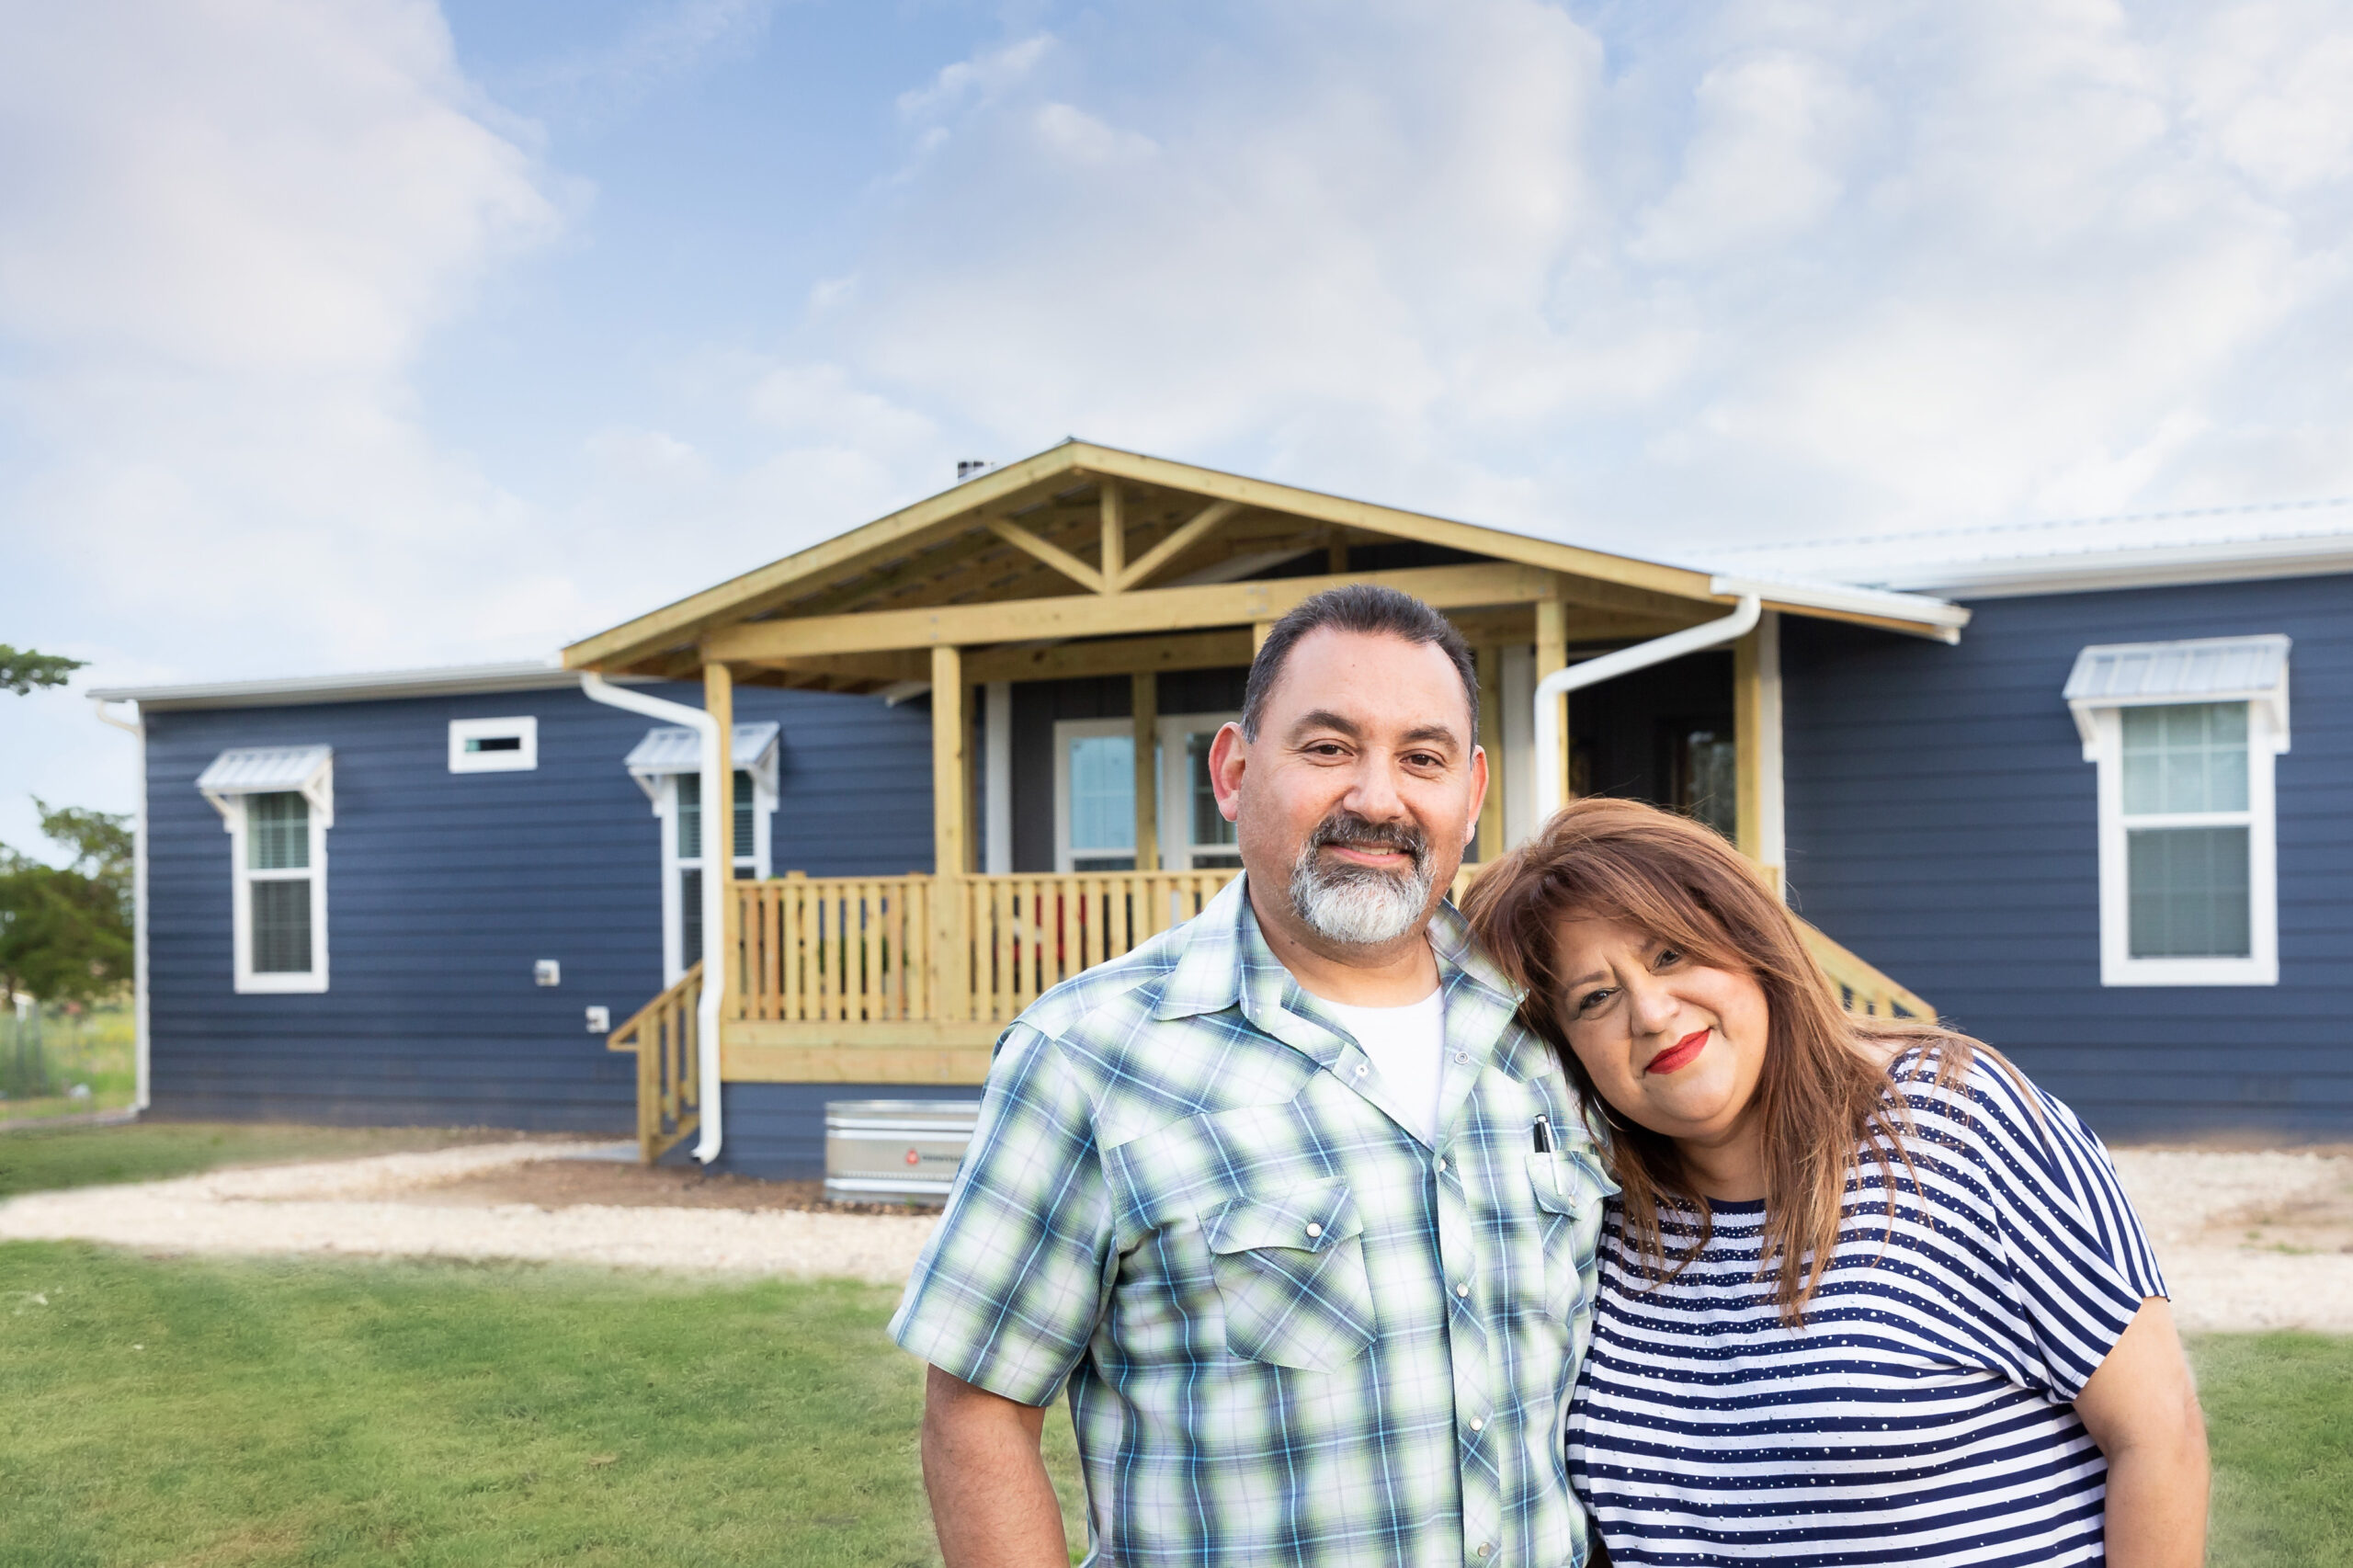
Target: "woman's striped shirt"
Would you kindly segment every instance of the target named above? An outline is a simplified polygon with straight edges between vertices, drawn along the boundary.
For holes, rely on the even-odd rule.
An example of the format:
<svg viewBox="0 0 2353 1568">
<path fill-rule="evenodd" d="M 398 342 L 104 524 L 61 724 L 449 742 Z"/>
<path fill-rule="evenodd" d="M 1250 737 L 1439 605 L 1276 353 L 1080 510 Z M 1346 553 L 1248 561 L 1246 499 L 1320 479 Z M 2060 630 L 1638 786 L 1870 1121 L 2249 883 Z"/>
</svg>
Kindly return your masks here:
<svg viewBox="0 0 2353 1568">
<path fill-rule="evenodd" d="M 1882 1181 L 1867 1157 L 1831 1263 L 1797 1331 L 1779 1321 L 1770 1280 L 1757 1278 L 1764 1204 L 1715 1203 L 1713 1236 L 1676 1278 L 1651 1286 L 1629 1246 L 1618 1201 L 1610 1203 L 1590 1350 L 1573 1402 L 1567 1457 L 1615 1564 L 2062 1564 L 2102 1562 L 2105 1463 L 2071 1403 L 2147 1298 L 2165 1294 L 2155 1259 L 2101 1143 L 2063 1105 L 1980 1059 L 1954 1089 L 1933 1083 L 1933 1058 L 1914 1052 L 1897 1064 L 1913 1122 L 1906 1142 L 1919 1186 L 1896 1165 L 1896 1220 L 1889 1226 Z M 1699 1236 L 1696 1215 L 1668 1209 L 1660 1219 L 1671 1258 Z"/>
</svg>

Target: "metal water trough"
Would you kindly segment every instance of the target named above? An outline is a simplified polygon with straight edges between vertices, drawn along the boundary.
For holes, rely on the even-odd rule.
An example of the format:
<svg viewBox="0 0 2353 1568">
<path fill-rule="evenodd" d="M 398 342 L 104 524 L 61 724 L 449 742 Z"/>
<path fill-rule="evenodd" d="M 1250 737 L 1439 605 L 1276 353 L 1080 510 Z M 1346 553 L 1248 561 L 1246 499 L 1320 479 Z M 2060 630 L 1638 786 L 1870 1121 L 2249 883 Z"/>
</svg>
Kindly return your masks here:
<svg viewBox="0 0 2353 1568">
<path fill-rule="evenodd" d="M 825 1195 L 829 1200 L 859 1202 L 895 1201 L 930 1205 L 944 1204 L 976 1124 L 980 1101 L 861 1100 L 826 1102 Z"/>
</svg>

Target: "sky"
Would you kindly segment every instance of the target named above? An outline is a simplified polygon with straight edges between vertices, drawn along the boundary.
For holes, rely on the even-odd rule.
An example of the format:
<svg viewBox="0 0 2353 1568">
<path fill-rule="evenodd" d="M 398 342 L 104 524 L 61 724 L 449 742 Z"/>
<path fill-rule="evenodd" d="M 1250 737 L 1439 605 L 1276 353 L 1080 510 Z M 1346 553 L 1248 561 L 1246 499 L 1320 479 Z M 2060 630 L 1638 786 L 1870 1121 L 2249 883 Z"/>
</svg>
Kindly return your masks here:
<svg viewBox="0 0 2353 1568">
<path fill-rule="evenodd" d="M 0 699 L 0 844 L 40 851 L 30 799 L 127 810 L 135 744 L 91 719 L 82 687 L 352 671 L 536 656 L 948 485 L 959 459 L 1015 460 L 1069 436 L 1630 552 L 1705 562 L 1711 547 L 2353 495 L 2353 7 L 2343 0 L 1584 4 L 1520 0 L 0 0 L 0 641 L 88 660 L 71 691 Z"/>
</svg>

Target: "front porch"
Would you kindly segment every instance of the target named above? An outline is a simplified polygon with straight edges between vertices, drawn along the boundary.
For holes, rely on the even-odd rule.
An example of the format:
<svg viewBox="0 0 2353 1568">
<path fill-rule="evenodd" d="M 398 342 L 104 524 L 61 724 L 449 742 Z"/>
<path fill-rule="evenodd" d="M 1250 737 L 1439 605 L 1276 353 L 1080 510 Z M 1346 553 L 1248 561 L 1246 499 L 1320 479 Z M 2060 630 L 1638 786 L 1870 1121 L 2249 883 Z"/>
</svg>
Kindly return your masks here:
<svg viewBox="0 0 2353 1568">
<path fill-rule="evenodd" d="M 1478 653 L 1482 744 L 1498 766 L 1465 878 L 1532 828 L 1540 768 L 1563 795 L 1589 788 L 1642 795 L 1713 821 L 1775 879 L 1780 874 L 1777 616 L 1821 615 L 1950 640 L 1961 612 L 1908 596 L 1756 585 L 1070 442 L 567 650 L 568 665 L 607 674 L 701 678 L 722 754 L 699 795 L 705 821 L 733 821 L 734 689 L 756 683 L 928 702 L 933 865 L 895 876 L 751 878 L 728 882 L 704 960 L 609 1038 L 639 1057 L 641 1144 L 651 1160 L 691 1132 L 711 1074 L 697 1067 L 705 976 L 718 990 L 718 1082 L 876 1086 L 979 1085 L 1000 1029 L 1047 988 L 1194 915 L 1234 873 L 1232 844 L 1193 809 L 1197 742 L 1239 705 L 1239 679 L 1269 624 L 1311 595 L 1347 582 L 1384 583 L 1422 598 L 1454 619 Z M 1535 754 L 1534 683 L 1572 663 L 1716 619 L 1745 594 L 1764 600 L 1764 623 L 1677 685 L 1580 694 L 1553 756 Z M 1022 696 L 1092 682 L 1126 710 L 1053 724 L 1051 749 L 1016 753 L 1014 712 Z M 1815 950 L 1857 1011 L 1927 1013 L 1924 1003 L 1818 932 Z"/>
<path fill-rule="evenodd" d="M 998 1033 L 1044 991 L 1197 915 L 1235 873 L 1225 870 L 1056 875 L 811 879 L 801 875 L 735 883 L 735 933 L 720 1007 L 722 1078 L 727 1082 L 884 1085 L 979 1085 Z M 639 1055 L 639 1142 L 648 1164 L 698 1131 L 698 1016 L 705 970 L 700 964 L 610 1035 L 608 1048 Z M 1887 1017 L 1933 1017 L 1927 1004 L 1802 920 L 1800 928 L 1851 1012 Z M 1458 899 L 1477 872 L 1466 867 L 1454 888 Z"/>
</svg>

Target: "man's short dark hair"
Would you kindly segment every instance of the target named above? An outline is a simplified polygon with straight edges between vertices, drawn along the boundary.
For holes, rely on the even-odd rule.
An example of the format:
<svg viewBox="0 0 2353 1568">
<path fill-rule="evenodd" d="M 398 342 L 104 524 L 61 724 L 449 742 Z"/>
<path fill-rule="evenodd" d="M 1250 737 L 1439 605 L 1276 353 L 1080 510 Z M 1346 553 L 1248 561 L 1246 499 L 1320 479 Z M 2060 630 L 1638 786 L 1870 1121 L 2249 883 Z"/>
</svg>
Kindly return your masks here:
<svg viewBox="0 0 2353 1568">
<path fill-rule="evenodd" d="M 1393 636 L 1417 645 L 1435 645 L 1446 653 L 1461 678 L 1472 723 L 1466 744 L 1476 744 L 1480 700 L 1473 653 L 1458 629 L 1439 612 L 1415 597 L 1388 586 L 1357 584 L 1326 590 L 1305 600 L 1275 623 L 1255 657 L 1248 673 L 1241 724 L 1245 738 L 1255 741 L 1266 703 L 1279 678 L 1293 646 L 1309 632 L 1326 628 L 1344 632 Z"/>
</svg>

